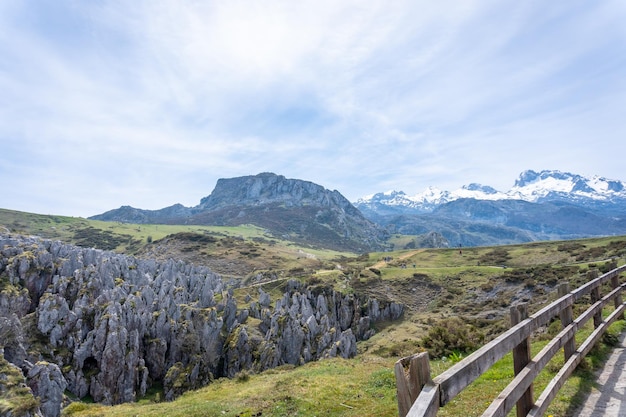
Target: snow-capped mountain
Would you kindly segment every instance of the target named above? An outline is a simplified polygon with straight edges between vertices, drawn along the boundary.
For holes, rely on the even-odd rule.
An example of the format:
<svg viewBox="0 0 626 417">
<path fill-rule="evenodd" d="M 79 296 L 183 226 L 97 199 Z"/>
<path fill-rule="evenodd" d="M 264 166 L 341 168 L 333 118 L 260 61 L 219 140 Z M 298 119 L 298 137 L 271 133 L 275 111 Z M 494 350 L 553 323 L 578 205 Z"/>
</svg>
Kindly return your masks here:
<svg viewBox="0 0 626 417">
<path fill-rule="evenodd" d="M 359 200 L 354 204 L 367 218 L 385 227 L 392 233 L 421 236 L 430 233 L 437 233 L 452 246 L 498 245 L 543 240 L 561 240 L 626 234 L 626 186 L 624 182 L 595 176 L 591 178 L 559 171 L 545 171 L 537 172 L 529 170 L 520 174 L 510 191 L 502 192 L 491 187 L 478 184 L 471 184 L 451 192 L 429 187 L 423 193 L 411 196 L 399 191 L 380 193 Z"/>
<path fill-rule="evenodd" d="M 445 203 L 451 200 L 450 192 L 440 190 L 434 187 L 429 187 L 422 193 L 411 197 L 402 191 L 388 191 L 371 195 L 358 200 L 355 204 L 357 208 L 364 206 L 376 207 L 380 209 L 388 208 L 392 211 L 404 211 L 403 209 L 407 209 L 421 211 L 430 211 L 437 206 Z"/>
<path fill-rule="evenodd" d="M 469 198 L 479 200 L 521 200 L 531 202 L 554 201 L 575 201 L 582 204 L 587 203 L 626 201 L 626 183 L 618 180 L 611 180 L 597 176 L 589 178 L 574 174 L 553 170 L 546 170 L 539 172 L 528 170 L 521 173 L 511 189 L 505 192 L 499 191 L 489 186 L 472 183 L 454 191 L 443 191 L 433 187 L 428 187 L 424 192 L 410 196 L 401 191 L 390 191 L 382 193 L 378 193 L 356 200 L 355 206 L 361 210 L 372 211 L 383 214 L 414 212 L 431 212 L 440 205 L 463 198 Z"/>
<path fill-rule="evenodd" d="M 586 178 L 578 175 L 556 171 L 542 171 L 538 173 L 531 170 L 522 173 L 516 181 L 512 189 L 507 192 L 509 198 L 535 202 L 548 200 L 573 199 L 589 199 L 599 201 L 611 201 L 617 199 L 626 199 L 626 184 L 621 181 L 608 179 L 597 176 Z"/>
</svg>

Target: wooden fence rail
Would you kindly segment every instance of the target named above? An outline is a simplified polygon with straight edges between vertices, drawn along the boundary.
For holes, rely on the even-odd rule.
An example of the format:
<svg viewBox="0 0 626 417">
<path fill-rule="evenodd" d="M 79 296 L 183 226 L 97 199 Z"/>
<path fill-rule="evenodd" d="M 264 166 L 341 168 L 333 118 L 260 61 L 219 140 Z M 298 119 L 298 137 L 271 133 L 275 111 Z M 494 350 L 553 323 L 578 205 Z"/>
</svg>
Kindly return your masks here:
<svg viewBox="0 0 626 417">
<path fill-rule="evenodd" d="M 525 303 L 511 308 L 511 328 L 441 374 L 431 379 L 428 354 L 424 352 L 401 359 L 395 364 L 395 369 L 400 417 L 425 417 L 436 416 L 439 408 L 444 406 L 465 388 L 509 352 L 513 352 L 514 369 L 515 377 L 483 413 L 483 417 L 505 416 L 516 406 L 518 416 L 542 416 L 562 385 L 614 321 L 624 317 L 625 306 L 622 300 L 622 292 L 626 287 L 626 283 L 620 285 L 619 274 L 626 270 L 626 264 L 598 277 L 597 271 L 589 271 L 590 281 L 571 292 L 567 283 L 559 287 L 559 298 L 529 317 Z M 535 401 L 533 399 L 533 383 L 538 374 L 562 348 L 565 356 L 565 364 Z M 560 317 L 562 329 L 531 361 L 530 352 L 530 337 L 534 331 L 550 323 L 556 317 Z M 594 323 L 594 332 L 576 349 L 575 333 L 591 318 Z M 587 294 L 591 297 L 591 306 L 575 319 L 573 319 L 573 304 Z M 613 300 L 614 310 L 606 319 L 602 319 L 602 309 Z M 612 290 L 602 297 L 600 291 L 604 283 L 609 283 Z"/>
</svg>

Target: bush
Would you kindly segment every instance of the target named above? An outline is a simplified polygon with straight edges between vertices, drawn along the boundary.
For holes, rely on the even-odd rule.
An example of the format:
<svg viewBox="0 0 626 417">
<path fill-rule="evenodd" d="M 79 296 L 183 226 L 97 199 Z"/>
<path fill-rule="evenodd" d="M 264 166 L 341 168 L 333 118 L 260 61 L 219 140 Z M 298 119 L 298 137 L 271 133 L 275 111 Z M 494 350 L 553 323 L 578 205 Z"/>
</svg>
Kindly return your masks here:
<svg viewBox="0 0 626 417">
<path fill-rule="evenodd" d="M 497 248 L 481 256 L 479 259 L 480 264 L 495 265 L 502 265 L 506 263 L 511 258 L 507 250 L 501 248 Z"/>
<path fill-rule="evenodd" d="M 616 268 L 617 268 L 617 262 L 615 261 L 607 261 L 599 268 L 601 273 L 606 273 Z"/>
<path fill-rule="evenodd" d="M 246 370 L 241 370 L 241 371 L 237 373 L 235 377 L 237 382 L 244 383 L 242 382 L 246 382 L 250 380 L 250 373 Z"/>
<path fill-rule="evenodd" d="M 436 325 L 431 328 L 426 336 L 422 338 L 421 344 L 428 352 L 431 358 L 448 357 L 455 354 L 471 352 L 483 344 L 485 337 L 483 333 L 474 326 L 467 323 L 457 317 L 442 320 Z"/>
</svg>

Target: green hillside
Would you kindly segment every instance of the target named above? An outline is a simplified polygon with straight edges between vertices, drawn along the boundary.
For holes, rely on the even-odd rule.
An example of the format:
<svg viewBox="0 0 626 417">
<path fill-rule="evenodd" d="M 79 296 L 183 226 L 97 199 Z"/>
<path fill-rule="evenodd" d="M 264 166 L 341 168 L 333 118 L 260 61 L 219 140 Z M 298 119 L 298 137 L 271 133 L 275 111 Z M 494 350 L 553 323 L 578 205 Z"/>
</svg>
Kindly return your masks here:
<svg viewBox="0 0 626 417">
<path fill-rule="evenodd" d="M 256 374 L 243 372 L 233 379 L 219 379 L 203 389 L 185 394 L 173 402 L 161 402 L 162 393 L 156 388 L 137 403 L 111 407 L 88 403 L 88 398 L 80 399 L 65 409 L 65 415 L 86 416 L 364 416 L 397 416 L 393 364 L 401 357 L 425 350 L 431 354 L 433 373 L 438 374 L 471 351 L 508 328 L 508 311 L 511 303 L 528 302 L 532 313 L 556 297 L 555 288 L 559 282 L 567 281 L 577 286 L 586 281 L 589 270 L 605 271 L 623 263 L 626 252 L 626 236 L 571 241 L 545 242 L 507 246 L 454 249 L 419 249 L 357 255 L 300 247 L 265 234 L 262 229 L 249 226 L 230 228 L 190 226 L 140 225 L 99 222 L 76 218 L 36 215 L 0 209 L 0 230 L 40 236 L 80 244 L 97 247 L 140 256 L 157 257 L 167 256 L 208 265 L 224 275 L 229 263 L 229 276 L 243 280 L 235 293 L 239 307 L 245 309 L 247 296 L 261 286 L 275 300 L 282 295 L 284 282 L 295 278 L 312 286 L 327 286 L 362 297 L 396 301 L 406 306 L 404 318 L 399 321 L 378 324 L 375 336 L 358 344 L 358 356 L 353 360 L 330 359 L 295 367 L 283 367 Z M 511 357 L 506 357 L 461 396 L 443 409 L 441 415 L 458 416 L 479 415 L 512 376 Z M 608 347 L 603 344 L 570 380 L 549 411 L 553 416 L 566 416 L 591 386 L 590 373 L 596 361 L 601 359 Z M 558 331 L 557 323 L 535 337 L 533 349 L 540 349 L 546 335 Z M 556 365 L 548 368 L 540 383 L 546 382 Z"/>
<path fill-rule="evenodd" d="M 436 354 L 430 366 L 434 374 L 440 373 L 480 344 L 507 328 L 508 320 L 506 313 L 513 297 L 526 296 L 533 312 L 554 298 L 556 294 L 543 289 L 565 280 L 577 285 L 583 282 L 590 268 L 606 269 L 616 262 L 623 263 L 626 246 L 626 236 L 600 239 L 482 248 L 467 248 L 460 254 L 458 250 L 431 249 L 371 254 L 367 257 L 344 259 L 343 268 L 358 278 L 347 281 L 343 272 L 321 270 L 307 278 L 313 283 L 331 284 L 356 293 L 386 294 L 404 301 L 409 308 L 404 320 L 380 325 L 375 336 L 359 344 L 359 355 L 353 360 L 329 359 L 295 368 L 289 367 L 272 370 L 255 375 L 245 373 L 232 380 L 222 379 L 201 390 L 190 392 L 171 403 L 159 403 L 159 393 L 154 393 L 138 403 L 110 407 L 77 403 L 66 409 L 66 415 L 97 416 L 169 415 L 174 416 L 397 416 L 397 408 L 393 364 L 400 358 L 429 348 L 424 343 L 431 327 L 447 328 L 452 337 L 474 340 L 477 345 L 457 346 L 455 350 Z M 441 411 L 442 416 L 462 416 L 479 415 L 513 376 L 511 356 L 507 356 Z M 611 347 L 603 344 L 570 379 L 549 411 L 552 416 L 567 416 L 591 388 L 591 371 Z M 563 361 L 559 355 L 539 379 L 537 390 L 548 382 Z M 543 347 L 545 336 L 538 334 L 533 344 L 535 352 Z M 477 290 L 498 295 L 475 302 Z M 413 291 L 425 282 L 437 291 Z M 546 330 L 546 334 L 554 334 L 558 328 L 558 323 Z M 268 292 L 278 289 L 275 282 L 264 287 Z M 621 331 L 621 323 L 612 330 L 615 334 Z"/>
</svg>

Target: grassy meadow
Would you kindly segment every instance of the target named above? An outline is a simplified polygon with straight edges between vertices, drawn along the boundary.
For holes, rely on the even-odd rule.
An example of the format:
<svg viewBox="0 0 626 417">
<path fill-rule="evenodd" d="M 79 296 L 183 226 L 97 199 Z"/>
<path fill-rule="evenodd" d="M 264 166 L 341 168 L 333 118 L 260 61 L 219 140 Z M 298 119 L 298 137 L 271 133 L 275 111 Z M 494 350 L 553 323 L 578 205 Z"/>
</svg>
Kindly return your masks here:
<svg viewBox="0 0 626 417">
<path fill-rule="evenodd" d="M 479 346 L 507 329 L 509 307 L 514 302 L 528 302 L 531 314 L 556 298 L 556 285 L 567 280 L 574 287 L 586 282 L 588 272 L 595 269 L 602 271 L 623 263 L 626 255 L 626 236 L 567 241 L 542 242 L 494 247 L 473 247 L 449 249 L 414 249 L 380 253 L 352 254 L 299 246 L 279 239 L 254 226 L 230 228 L 206 226 L 144 225 L 98 222 L 79 218 L 34 215 L 0 209 L 0 230 L 61 240 L 141 256 L 159 254 L 207 264 L 221 273 L 217 259 L 246 266 L 230 274 L 242 279 L 243 286 L 234 291 L 239 306 L 243 308 L 248 295 L 255 297 L 260 286 L 275 300 L 280 297 L 287 279 L 299 279 L 311 285 L 323 285 L 364 298 L 372 297 L 400 302 L 406 306 L 403 320 L 375 324 L 376 333 L 370 340 L 359 342 L 357 357 L 349 360 L 334 358 L 295 367 L 281 367 L 256 374 L 243 372 L 232 379 L 219 379 L 202 389 L 186 393 L 172 402 L 161 402 L 162 394 L 157 386 L 136 403 L 110 406 L 89 403 L 88 399 L 78 399 L 64 410 L 64 416 L 304 416 L 398 416 L 393 368 L 398 359 L 420 351 L 431 350 L 431 369 L 434 377 Z M 514 376 L 510 353 L 439 412 L 443 416 L 479 416 Z M 548 411 L 554 417 L 567 417 L 591 389 L 593 372 L 610 350 L 614 336 L 596 348 L 564 386 Z M 469 342 L 456 348 L 426 343 L 433 328 L 442 328 L 452 337 L 468 337 Z M 555 357 L 536 383 L 535 397 L 557 371 L 564 359 L 561 353 Z M 560 328 L 556 321 L 533 338 L 532 351 L 537 353 Z M 622 331 L 623 322 L 619 322 L 610 330 L 615 336 Z M 396 247 L 401 247 L 404 238 L 396 236 Z M 588 326 L 576 337 L 582 337 L 592 329 Z"/>
</svg>

